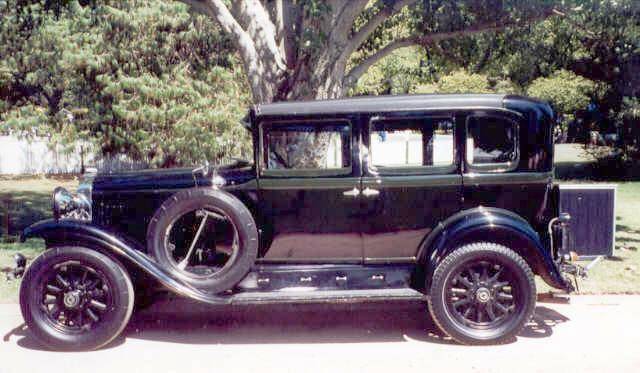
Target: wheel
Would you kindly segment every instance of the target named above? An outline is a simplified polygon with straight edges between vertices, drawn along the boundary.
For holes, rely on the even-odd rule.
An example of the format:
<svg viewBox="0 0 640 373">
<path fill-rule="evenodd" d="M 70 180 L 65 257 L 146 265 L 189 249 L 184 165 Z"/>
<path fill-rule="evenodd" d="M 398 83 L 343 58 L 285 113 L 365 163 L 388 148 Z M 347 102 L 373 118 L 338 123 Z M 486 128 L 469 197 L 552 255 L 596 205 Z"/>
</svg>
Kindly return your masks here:
<svg viewBox="0 0 640 373">
<path fill-rule="evenodd" d="M 492 243 L 473 243 L 458 248 L 443 259 L 434 272 L 430 292 L 429 309 L 434 320 L 443 331 L 459 343 L 476 345 L 505 343 L 513 339 L 530 319 L 534 310 L 536 298 L 536 291 L 533 273 L 525 260 L 512 250 L 504 246 Z"/>
<path fill-rule="evenodd" d="M 134 290 L 130 279 L 120 263 L 101 253 L 90 249 L 79 247 L 58 247 L 49 249 L 36 258 L 28 268 L 21 284 L 20 293 L 21 312 L 30 331 L 43 345 L 56 350 L 87 350 L 96 349 L 109 343 L 122 332 L 130 318 L 134 303 Z"/>
<path fill-rule="evenodd" d="M 255 261 L 258 250 L 258 235 L 256 225 L 250 212 L 242 202 L 228 193 L 210 188 L 198 188 L 180 191 L 169 198 L 158 208 L 149 225 L 147 232 L 147 243 L 150 254 L 154 256 L 159 264 L 172 271 L 175 276 L 195 287 L 211 293 L 218 293 L 232 288 L 246 275 Z"/>
</svg>

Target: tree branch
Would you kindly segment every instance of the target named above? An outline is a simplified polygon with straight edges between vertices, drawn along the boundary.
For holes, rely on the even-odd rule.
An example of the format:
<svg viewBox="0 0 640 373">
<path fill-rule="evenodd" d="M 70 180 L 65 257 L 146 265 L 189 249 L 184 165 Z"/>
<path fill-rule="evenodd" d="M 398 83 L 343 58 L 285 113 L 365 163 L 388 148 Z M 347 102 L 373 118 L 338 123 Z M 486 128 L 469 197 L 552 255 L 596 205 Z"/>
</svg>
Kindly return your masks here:
<svg viewBox="0 0 640 373">
<path fill-rule="evenodd" d="M 350 55 L 387 19 L 399 11 L 406 6 L 416 3 L 419 0 L 397 0 L 390 5 L 386 5 L 377 13 L 351 37 L 349 43 L 346 47 L 346 54 Z"/>
<path fill-rule="evenodd" d="M 336 10 L 336 14 L 337 16 L 335 20 L 334 25 L 332 32 L 336 30 L 346 30 L 347 34 L 351 29 L 356 18 L 365 8 L 369 1 L 369 0 L 344 0 L 338 1 L 331 5 L 337 8 L 341 2 L 340 10 Z"/>
<path fill-rule="evenodd" d="M 529 18 L 523 21 L 509 19 L 477 24 L 465 29 L 453 31 L 433 33 L 426 35 L 409 37 L 398 39 L 389 43 L 385 46 L 363 60 L 349 71 L 344 80 L 345 89 L 352 87 L 365 72 L 378 61 L 387 56 L 398 49 L 415 45 L 427 46 L 441 41 L 456 38 L 462 36 L 468 36 L 487 32 L 500 31 L 510 27 L 519 27 L 545 19 L 555 14 L 553 9 L 543 12 L 537 16 Z"/>
<path fill-rule="evenodd" d="M 277 33 L 276 26 L 272 21 L 268 11 L 259 0 L 242 0 L 234 3 L 234 9 L 237 9 L 237 18 L 240 24 L 244 24 L 246 31 L 254 42 L 257 50 L 261 58 L 271 59 L 270 63 L 275 66 L 278 70 L 285 70 L 286 66 L 283 55 L 280 51 L 277 41 Z"/>
<path fill-rule="evenodd" d="M 276 42 L 276 29 L 266 10 L 258 0 L 244 0 L 234 3 L 234 10 L 237 10 L 237 19 L 222 0 L 178 0 L 191 6 L 192 10 L 205 14 L 217 21 L 223 31 L 231 35 L 233 41 L 241 56 L 252 91 L 254 102 L 264 102 L 273 100 L 273 89 L 265 89 L 265 79 L 274 84 L 286 69 L 283 57 Z"/>
<path fill-rule="evenodd" d="M 188 5 L 195 11 L 206 15 L 217 21 L 223 31 L 233 36 L 232 38 L 244 60 L 254 60 L 257 56 L 255 46 L 249 35 L 236 20 L 224 3 L 220 0 L 178 0 Z"/>
<path fill-rule="evenodd" d="M 378 61 L 387 56 L 398 49 L 419 44 L 418 39 L 413 37 L 411 38 L 404 38 L 393 41 L 366 58 L 356 66 L 350 69 L 349 73 L 344 77 L 344 85 L 346 89 L 352 87 L 365 72 Z"/>
<path fill-rule="evenodd" d="M 276 22 L 275 20 L 276 32 L 276 42 L 279 46 L 282 52 L 284 53 L 284 31 L 285 27 L 284 26 L 284 7 L 283 0 L 275 0 L 275 16 Z"/>
<path fill-rule="evenodd" d="M 564 18 L 570 24 L 578 29 L 583 31 L 584 32 L 591 38 L 596 38 L 597 36 L 593 31 L 588 29 L 583 25 L 578 23 L 573 20 L 564 12 L 557 9 L 553 9 L 552 11 L 554 14 Z"/>
</svg>

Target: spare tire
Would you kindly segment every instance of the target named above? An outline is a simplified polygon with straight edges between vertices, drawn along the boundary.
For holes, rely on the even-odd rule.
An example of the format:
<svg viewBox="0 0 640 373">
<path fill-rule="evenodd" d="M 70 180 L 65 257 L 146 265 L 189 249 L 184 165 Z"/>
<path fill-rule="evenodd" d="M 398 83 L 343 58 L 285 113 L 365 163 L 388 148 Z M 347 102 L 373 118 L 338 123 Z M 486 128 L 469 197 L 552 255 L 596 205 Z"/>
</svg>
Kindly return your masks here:
<svg viewBox="0 0 640 373">
<path fill-rule="evenodd" d="M 149 252 L 162 266 L 170 271 L 177 278 L 201 290 L 211 293 L 218 293 L 230 289 L 245 277 L 256 259 L 258 250 L 258 234 L 255 222 L 249 210 L 239 199 L 224 191 L 206 188 L 194 188 L 177 192 L 166 200 L 157 210 L 151 220 L 147 230 L 147 247 Z"/>
</svg>

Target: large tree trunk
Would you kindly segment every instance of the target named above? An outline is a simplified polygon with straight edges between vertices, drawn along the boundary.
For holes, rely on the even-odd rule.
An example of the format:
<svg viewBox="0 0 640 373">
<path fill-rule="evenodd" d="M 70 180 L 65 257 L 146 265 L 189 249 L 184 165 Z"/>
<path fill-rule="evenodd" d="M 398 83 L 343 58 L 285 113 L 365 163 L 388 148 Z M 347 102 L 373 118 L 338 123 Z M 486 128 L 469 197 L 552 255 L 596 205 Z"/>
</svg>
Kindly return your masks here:
<svg viewBox="0 0 640 373">
<path fill-rule="evenodd" d="M 182 0 L 195 10 L 205 14 L 216 20 L 223 30 L 231 35 L 241 56 L 255 103 L 300 99 L 318 99 L 337 98 L 343 96 L 348 86 L 356 81 L 353 76 L 346 80 L 348 59 L 351 55 L 383 21 L 407 5 L 419 0 L 399 0 L 382 2 L 376 14 L 356 32 L 352 32 L 355 20 L 364 10 L 370 0 L 328 0 L 321 3 L 325 6 L 321 14 L 310 15 L 300 3 L 286 0 L 265 1 L 251 0 L 234 1 L 232 7 L 227 7 L 223 0 Z"/>
<path fill-rule="evenodd" d="M 488 17 L 479 17 L 477 23 L 453 31 L 447 26 L 443 32 L 421 33 L 391 40 L 388 44 L 367 56 L 357 65 L 347 71 L 349 57 L 388 19 L 405 7 L 419 2 L 419 0 L 326 0 L 317 2 L 312 6 L 305 2 L 288 0 L 236 0 L 228 8 L 224 0 L 180 0 L 191 5 L 193 10 L 203 13 L 216 20 L 222 29 L 232 37 L 242 60 L 255 103 L 300 99 L 318 99 L 337 98 L 343 96 L 373 64 L 399 48 L 415 45 L 427 46 L 442 40 L 488 31 L 497 31 L 507 27 L 521 25 L 550 16 L 553 12 L 554 7 L 531 5 L 533 11 L 526 16 L 518 14 L 514 17 L 508 5 L 498 8 Z M 356 28 L 356 19 L 366 13 L 366 21 Z M 482 1 L 478 1 L 476 9 L 484 9 Z"/>
</svg>

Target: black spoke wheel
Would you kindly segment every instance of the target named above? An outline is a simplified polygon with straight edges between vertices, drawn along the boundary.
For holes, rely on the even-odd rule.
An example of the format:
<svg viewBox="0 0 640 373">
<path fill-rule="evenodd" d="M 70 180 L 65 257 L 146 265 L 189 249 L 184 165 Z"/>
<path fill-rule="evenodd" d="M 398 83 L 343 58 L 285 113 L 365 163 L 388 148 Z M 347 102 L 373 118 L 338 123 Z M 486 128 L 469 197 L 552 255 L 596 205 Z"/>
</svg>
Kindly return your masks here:
<svg viewBox="0 0 640 373">
<path fill-rule="evenodd" d="M 80 333 L 90 330 L 104 318 L 104 314 L 114 303 L 109 289 L 110 285 L 105 275 L 94 268 L 80 261 L 71 260 L 54 265 L 49 272 L 40 292 L 42 294 L 40 307 L 54 327 L 65 333 Z"/>
<path fill-rule="evenodd" d="M 469 344 L 482 344 L 503 343 L 513 339 L 531 317 L 535 304 L 535 286 L 533 273 L 525 261 L 518 254 L 504 246 L 491 243 L 474 243 L 462 247 L 454 251 L 445 258 L 436 269 L 431 286 L 430 309 L 435 321 L 443 331 L 460 343 Z"/>
<path fill-rule="evenodd" d="M 60 247 L 48 250 L 36 259 L 28 269 L 22 282 L 20 294 L 21 311 L 31 333 L 43 344 L 54 349 L 69 350 L 98 348 L 110 342 L 123 330 L 130 317 L 133 307 L 133 288 L 129 277 L 120 264 L 105 255 L 90 249 L 78 247 Z"/>
</svg>

